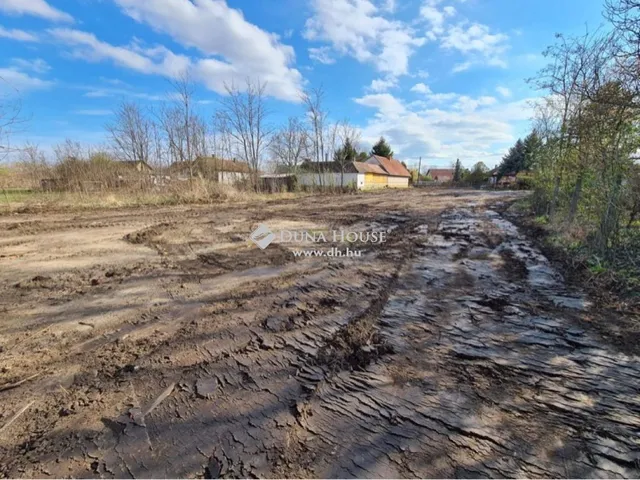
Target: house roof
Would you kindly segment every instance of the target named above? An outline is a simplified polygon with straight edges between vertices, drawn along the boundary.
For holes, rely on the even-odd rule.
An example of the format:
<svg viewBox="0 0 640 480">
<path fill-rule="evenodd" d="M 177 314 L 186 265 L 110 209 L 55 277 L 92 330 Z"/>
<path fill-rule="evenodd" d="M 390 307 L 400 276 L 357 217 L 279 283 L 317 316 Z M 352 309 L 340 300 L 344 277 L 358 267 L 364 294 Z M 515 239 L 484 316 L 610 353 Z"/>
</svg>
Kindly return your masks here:
<svg viewBox="0 0 640 480">
<path fill-rule="evenodd" d="M 224 172 L 229 172 L 250 173 L 251 169 L 248 163 L 234 160 L 228 160 L 215 157 L 201 157 L 196 160 L 197 163 L 206 168 L 209 168 L 213 170 Z"/>
<path fill-rule="evenodd" d="M 433 178 L 434 177 L 453 177 L 454 175 L 454 169 L 430 169 L 427 171 L 427 175 L 429 175 Z"/>
<path fill-rule="evenodd" d="M 410 173 L 404 166 L 401 162 L 395 159 L 391 158 L 384 157 L 372 154 L 370 158 L 375 158 L 383 169 L 391 176 L 411 177 Z"/>
<path fill-rule="evenodd" d="M 384 175 L 389 175 L 381 166 L 359 162 L 351 162 L 344 164 L 344 170 L 339 162 L 318 162 L 306 161 L 301 165 L 301 169 L 303 172 L 322 173 L 339 173 L 343 171 L 346 173 L 370 173 Z"/>
<path fill-rule="evenodd" d="M 142 165 L 151 170 L 153 170 L 153 168 L 146 162 L 142 160 L 121 160 L 119 163 L 128 167 L 130 167 L 135 168 L 138 164 Z"/>
<path fill-rule="evenodd" d="M 377 165 L 372 164 L 368 164 L 361 162 L 353 162 L 353 166 L 358 173 L 371 173 L 376 174 L 387 175 L 387 173 L 384 169 Z"/>
<path fill-rule="evenodd" d="M 251 173 L 251 169 L 248 163 L 233 160 L 229 160 L 213 157 L 200 157 L 191 164 L 195 170 L 203 170 L 223 172 Z M 175 162 L 170 167 L 171 170 L 179 170 L 181 171 L 189 168 L 189 163 L 185 161 L 186 162 Z"/>
</svg>

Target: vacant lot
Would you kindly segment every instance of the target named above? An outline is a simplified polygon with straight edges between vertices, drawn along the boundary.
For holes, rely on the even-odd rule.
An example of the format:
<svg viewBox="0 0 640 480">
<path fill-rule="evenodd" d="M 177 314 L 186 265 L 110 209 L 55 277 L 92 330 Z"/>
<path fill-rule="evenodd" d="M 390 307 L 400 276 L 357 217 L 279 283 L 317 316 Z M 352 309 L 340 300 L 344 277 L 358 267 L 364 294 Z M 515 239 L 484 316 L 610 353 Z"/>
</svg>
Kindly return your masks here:
<svg viewBox="0 0 640 480">
<path fill-rule="evenodd" d="M 375 477 L 615 477 L 640 475 L 640 363 L 636 352 L 619 339 L 635 333 L 619 330 L 616 318 L 593 309 L 579 291 L 570 290 L 545 258 L 497 210 L 518 194 L 411 190 L 349 196 L 321 196 L 230 206 L 153 208 L 0 217 L 0 476 L 21 477 Z M 249 235 L 260 223 L 277 230 L 323 233 L 338 230 L 388 233 L 385 244 L 349 243 L 362 257 L 306 257 L 293 254 L 296 248 L 347 248 L 338 242 L 319 245 L 274 243 L 262 251 L 249 241 Z"/>
</svg>

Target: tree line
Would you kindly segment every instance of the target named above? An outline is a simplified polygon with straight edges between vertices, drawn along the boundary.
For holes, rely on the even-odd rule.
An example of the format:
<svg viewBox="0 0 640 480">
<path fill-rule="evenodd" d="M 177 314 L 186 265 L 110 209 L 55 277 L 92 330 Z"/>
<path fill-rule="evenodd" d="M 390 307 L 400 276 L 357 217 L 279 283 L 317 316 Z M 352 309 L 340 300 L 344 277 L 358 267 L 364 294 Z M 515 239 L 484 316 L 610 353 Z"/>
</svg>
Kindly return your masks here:
<svg viewBox="0 0 640 480">
<path fill-rule="evenodd" d="M 584 231 L 584 244 L 601 259 L 618 255 L 622 246 L 628 247 L 631 240 L 640 246 L 640 167 L 638 163 L 640 144 L 640 73 L 637 53 L 640 49 L 640 2 L 633 0 L 606 0 L 603 13 L 609 25 L 596 31 L 578 36 L 556 35 L 556 41 L 543 53 L 549 63 L 529 82 L 543 93 L 543 99 L 536 106 L 532 133 L 512 147 L 499 166 L 500 176 L 512 172 L 531 171 L 533 175 L 533 208 L 538 215 L 550 222 L 571 227 L 579 225 Z M 625 260 L 638 267 L 637 254 L 639 250 Z"/>
<path fill-rule="evenodd" d="M 101 173 L 80 175 L 79 164 L 104 166 L 109 161 L 143 162 L 157 168 L 164 168 L 177 164 L 192 177 L 197 175 L 198 159 L 210 157 L 245 162 L 256 175 L 260 169 L 267 168 L 280 172 L 297 172 L 306 161 L 323 166 L 333 162 L 343 171 L 351 161 L 364 161 L 372 153 L 392 158 L 393 151 L 385 139 L 381 138 L 369 152 L 361 150 L 360 131 L 347 120 L 332 121 L 325 105 L 325 93 L 323 88 L 313 88 L 301 93 L 302 114 L 289 118 L 277 128 L 272 122 L 273 115 L 268 106 L 264 83 L 247 79 L 243 85 L 227 85 L 225 94 L 211 107 L 205 106 L 196 97 L 196 86 L 187 73 L 171 83 L 168 100 L 158 106 L 150 107 L 134 101 L 123 100 L 114 110 L 112 120 L 105 125 L 106 145 L 83 147 L 79 142 L 69 139 L 54 147 L 54 164 L 59 166 L 58 171 L 76 171 L 76 177 L 97 178 Z M 36 145 L 28 144 L 19 149 L 23 165 L 28 166 L 34 177 L 46 177 L 51 167 L 44 154 Z M 73 170 L 63 163 L 75 165 Z"/>
</svg>

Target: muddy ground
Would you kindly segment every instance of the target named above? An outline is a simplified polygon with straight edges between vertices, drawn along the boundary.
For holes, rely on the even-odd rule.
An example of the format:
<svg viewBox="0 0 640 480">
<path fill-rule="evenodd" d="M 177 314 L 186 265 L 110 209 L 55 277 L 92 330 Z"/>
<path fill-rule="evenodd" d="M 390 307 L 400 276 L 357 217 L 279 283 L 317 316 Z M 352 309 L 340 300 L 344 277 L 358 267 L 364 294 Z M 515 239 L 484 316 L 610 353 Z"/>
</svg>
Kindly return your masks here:
<svg viewBox="0 0 640 480">
<path fill-rule="evenodd" d="M 217 206 L 156 208 L 0 216 L 0 477 L 199 477 L 640 477 L 640 362 L 637 350 L 614 339 L 625 336 L 616 317 L 595 310 L 581 291 L 569 286 L 531 242 L 499 212 L 520 193 L 411 190 L 349 196 L 312 196 L 295 200 Z M 385 244 L 347 244 L 362 257 L 296 257 L 292 250 L 346 248 L 345 244 L 274 243 L 263 251 L 249 242 L 249 234 L 262 222 L 271 228 L 322 233 L 337 230 L 387 233 Z"/>
</svg>

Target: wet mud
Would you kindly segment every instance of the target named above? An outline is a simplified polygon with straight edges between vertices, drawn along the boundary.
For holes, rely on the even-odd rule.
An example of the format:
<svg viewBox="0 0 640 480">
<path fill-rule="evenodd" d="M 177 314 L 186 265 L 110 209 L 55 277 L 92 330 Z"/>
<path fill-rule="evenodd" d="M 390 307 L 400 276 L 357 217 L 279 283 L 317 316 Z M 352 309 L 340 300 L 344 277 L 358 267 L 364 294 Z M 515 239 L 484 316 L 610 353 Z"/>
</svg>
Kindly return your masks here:
<svg viewBox="0 0 640 480">
<path fill-rule="evenodd" d="M 32 218 L 11 222 L 0 240 L 7 253 L 0 285 L 0 476 L 11 477 L 155 478 L 286 477 L 558 477 L 619 478 L 640 476 L 640 361 L 636 355 L 621 352 L 589 323 L 593 309 L 583 292 L 569 287 L 550 263 L 517 228 L 492 207 L 512 197 L 473 192 L 411 191 L 326 199 L 321 210 L 318 199 L 242 207 L 234 211 L 150 212 L 144 222 L 126 213 L 100 222 L 102 244 L 90 236 L 92 219 L 53 218 L 47 226 Z M 327 229 L 337 227 L 388 232 L 388 241 L 380 246 L 362 245 L 362 258 L 299 258 L 290 253 L 294 246 L 275 244 L 263 252 L 247 242 L 248 235 L 259 221 L 276 228 Z M 37 252 L 46 235 L 52 248 L 46 257 Z M 73 250 L 62 246 L 70 233 L 78 237 Z"/>
</svg>

